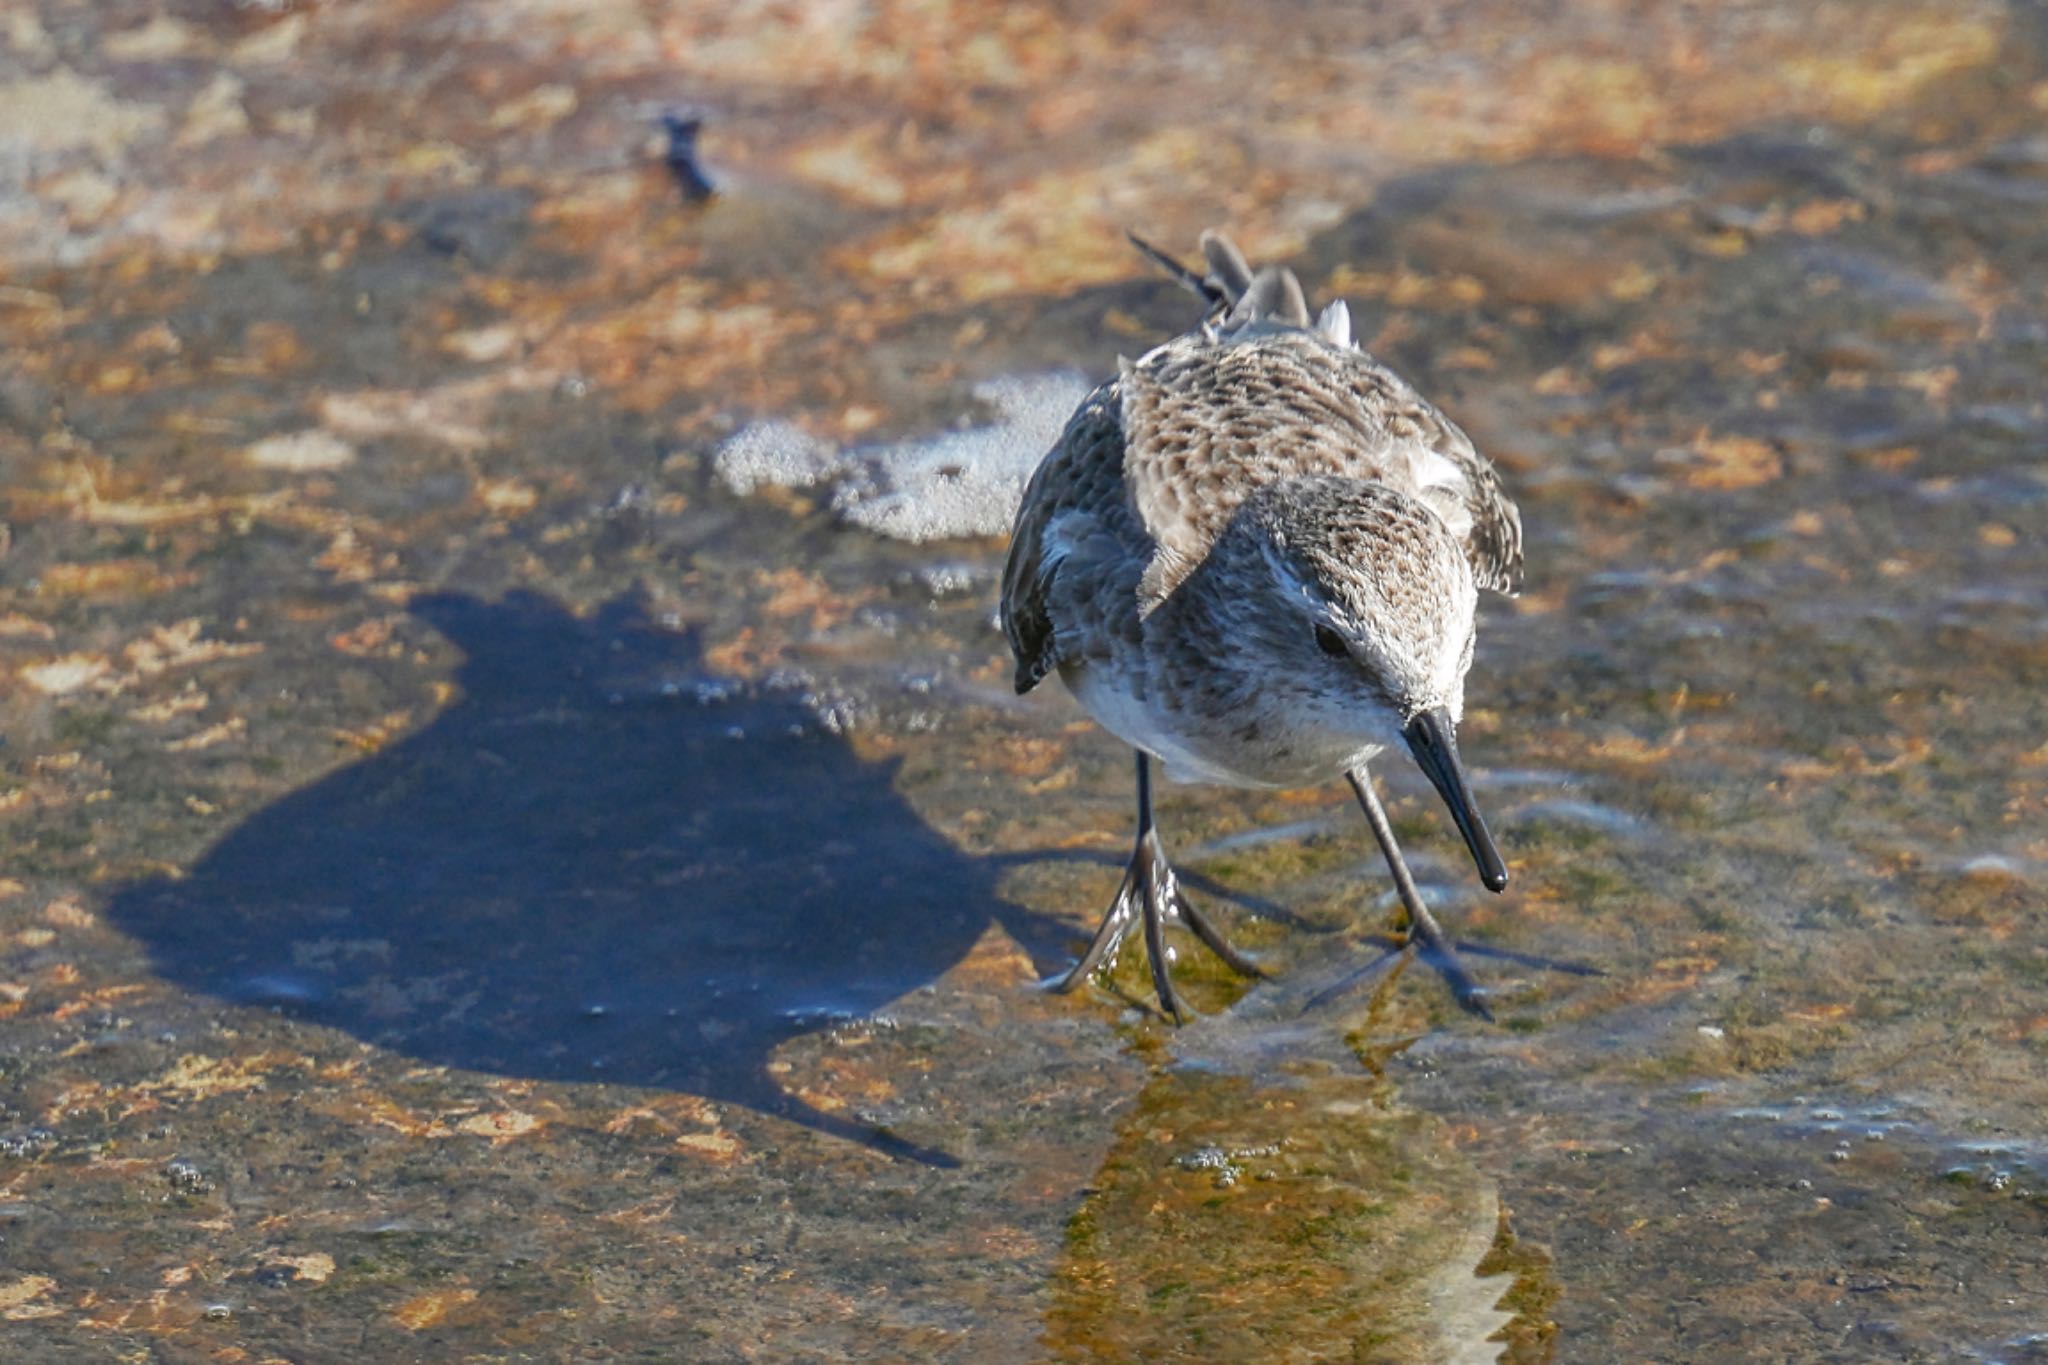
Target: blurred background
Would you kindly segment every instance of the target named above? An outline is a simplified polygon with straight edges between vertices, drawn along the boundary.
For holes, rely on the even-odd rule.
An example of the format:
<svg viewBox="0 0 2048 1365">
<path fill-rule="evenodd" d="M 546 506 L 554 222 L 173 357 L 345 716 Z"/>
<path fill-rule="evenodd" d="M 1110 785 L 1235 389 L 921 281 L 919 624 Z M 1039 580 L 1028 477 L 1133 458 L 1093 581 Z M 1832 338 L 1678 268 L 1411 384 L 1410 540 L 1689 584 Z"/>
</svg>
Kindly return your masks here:
<svg viewBox="0 0 2048 1365">
<path fill-rule="evenodd" d="M 0 18 L 0 1331 L 7 1359 L 2034 1359 L 2048 1347 L 2048 691 L 2048 273 L 2048 12 L 2038 2 L 1190 4 L 12 0 Z M 1115 987 L 1063 998 L 1036 990 L 1094 928 L 1129 845 L 1129 756 L 1054 688 L 1018 701 L 993 612 L 1005 527 L 1020 484 L 1088 386 L 1194 320 L 1199 306 L 1129 248 L 1126 229 L 1186 257 L 1211 225 L 1351 307 L 1358 336 L 1464 425 L 1521 502 L 1530 558 L 1524 595 L 1485 603 L 1463 745 L 1516 884 L 1482 897 L 1424 780 L 1390 764 L 1390 805 L 1425 891 L 1495 992 L 1498 1027 L 1461 1017 L 1425 971 L 1322 994 L 1375 956 L 1392 893 L 1346 793 L 1165 789 L 1162 827 L 1193 888 L 1276 973 L 1249 991 L 1182 954 L 1203 1021 L 1173 1032 Z"/>
</svg>

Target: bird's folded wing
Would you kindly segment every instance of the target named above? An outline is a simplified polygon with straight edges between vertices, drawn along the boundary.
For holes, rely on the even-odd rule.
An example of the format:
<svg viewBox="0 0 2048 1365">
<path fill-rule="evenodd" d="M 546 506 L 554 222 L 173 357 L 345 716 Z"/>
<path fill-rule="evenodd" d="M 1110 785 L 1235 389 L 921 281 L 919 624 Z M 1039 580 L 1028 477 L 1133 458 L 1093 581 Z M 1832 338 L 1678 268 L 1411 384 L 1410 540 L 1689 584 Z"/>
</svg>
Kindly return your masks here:
<svg viewBox="0 0 2048 1365">
<path fill-rule="evenodd" d="M 1000 610 L 1002 626 L 1016 659 L 1015 690 L 1025 693 L 1060 665 L 1062 657 L 1060 569 L 1077 549 L 1093 554 L 1088 544 L 1128 520 L 1123 491 L 1124 443 L 1116 383 L 1101 385 L 1082 403 L 1026 487 L 1013 531 L 1002 583 Z"/>
</svg>

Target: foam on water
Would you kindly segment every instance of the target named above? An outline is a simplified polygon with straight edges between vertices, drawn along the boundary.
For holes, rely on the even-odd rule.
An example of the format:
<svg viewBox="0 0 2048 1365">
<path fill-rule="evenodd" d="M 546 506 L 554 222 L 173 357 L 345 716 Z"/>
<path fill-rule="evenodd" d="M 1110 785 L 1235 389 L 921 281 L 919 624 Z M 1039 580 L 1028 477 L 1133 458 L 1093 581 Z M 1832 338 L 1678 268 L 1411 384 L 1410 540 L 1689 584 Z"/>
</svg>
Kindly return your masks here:
<svg viewBox="0 0 2048 1365">
<path fill-rule="evenodd" d="M 961 537 L 999 536 L 1008 533 L 1026 481 L 1092 386 L 1075 372 L 1005 377 L 975 385 L 973 397 L 995 410 L 995 422 L 898 444 L 863 447 L 841 453 L 793 424 L 773 420 L 751 423 L 717 448 L 712 457 L 714 471 L 732 492 L 746 495 L 765 485 L 799 487 L 834 482 L 832 506 L 845 522 L 887 537 L 918 543 Z"/>
<path fill-rule="evenodd" d="M 712 455 L 713 470 L 733 493 L 744 496 L 762 486 L 807 487 L 832 479 L 848 467 L 847 457 L 825 442 L 793 424 L 784 421 L 770 420 L 750 423 L 720 445 Z"/>
<path fill-rule="evenodd" d="M 893 538 L 917 542 L 957 537 L 1002 535 L 1008 532 L 1025 483 L 1092 386 L 1077 373 L 1060 372 L 1049 375 L 1006 377 L 976 385 L 973 396 L 996 409 L 996 423 L 903 444 L 856 453 L 862 476 L 841 484 L 834 503 L 848 522 Z"/>
</svg>

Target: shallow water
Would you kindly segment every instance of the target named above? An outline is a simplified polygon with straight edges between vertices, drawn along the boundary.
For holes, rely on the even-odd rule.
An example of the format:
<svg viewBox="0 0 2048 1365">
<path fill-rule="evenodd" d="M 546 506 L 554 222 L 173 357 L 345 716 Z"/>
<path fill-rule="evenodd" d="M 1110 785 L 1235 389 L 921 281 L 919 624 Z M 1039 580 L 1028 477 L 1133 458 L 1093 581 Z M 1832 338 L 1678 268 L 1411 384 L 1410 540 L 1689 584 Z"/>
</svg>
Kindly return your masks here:
<svg viewBox="0 0 2048 1365">
<path fill-rule="evenodd" d="M 0 1333 L 8 1359 L 2033 1359 L 2048 1331 L 2048 775 L 2043 32 L 2038 6 L 1884 3 L 1834 8 L 1401 6 L 1073 18 L 1045 9 L 389 4 L 16 8 L 0 29 L 0 1028 Z M 1462 1017 L 1427 969 L 1374 964 L 1394 899 L 1346 793 L 1166 788 L 1160 818 L 1189 885 L 1274 972 L 1249 989 L 1177 944 L 1197 1023 L 1173 1031 L 1147 1013 L 1136 953 L 1094 994 L 1039 991 L 1092 928 L 1129 846 L 1129 759 L 1056 690 L 1016 700 L 992 614 L 1001 539 L 932 537 L 985 525 L 1076 383 L 1187 323 L 1191 302 L 1127 251 L 1122 227 L 1183 250 L 1212 222 L 1351 305 L 1358 334 L 1466 425 L 1522 502 L 1528 589 L 1486 604 L 1462 745 L 1515 881 L 1488 897 L 1418 773 L 1382 774 L 1419 881 L 1494 993 L 1496 1026 Z M 656 112 L 698 107 L 718 199 L 691 208 L 662 166 Z"/>
</svg>

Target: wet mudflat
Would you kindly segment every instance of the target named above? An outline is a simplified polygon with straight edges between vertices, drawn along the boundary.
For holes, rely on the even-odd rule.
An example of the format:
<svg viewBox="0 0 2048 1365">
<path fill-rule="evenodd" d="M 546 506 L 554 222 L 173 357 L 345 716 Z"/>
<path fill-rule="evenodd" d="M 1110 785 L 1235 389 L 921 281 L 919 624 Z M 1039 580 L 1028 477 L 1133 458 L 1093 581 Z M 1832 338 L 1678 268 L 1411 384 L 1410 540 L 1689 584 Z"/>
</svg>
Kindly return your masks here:
<svg viewBox="0 0 2048 1365">
<path fill-rule="evenodd" d="M 2048 440 L 2044 21 L 2037 5 L 1512 7 L 1070 14 L 1033 9 L 393 4 L 20 6 L 0 20 L 0 1330 L 8 1360 L 707 1359 L 2027 1360 L 2048 1342 Z M 1486 607 L 1462 744 L 1516 880 L 1501 898 L 1480 891 L 1425 781 L 1393 764 L 1390 807 L 1429 895 L 1495 992 L 1498 1026 L 1463 1018 L 1423 969 L 1325 990 L 1373 959 L 1393 896 L 1347 794 L 1165 788 L 1160 819 L 1191 886 L 1276 973 L 1248 990 L 1181 955 L 1202 1021 L 1176 1032 L 1117 995 L 1036 991 L 1092 929 L 1128 848 L 1128 757 L 1057 694 L 1015 701 L 992 616 L 1002 503 L 1087 379 L 1187 323 L 1191 302 L 1127 251 L 1124 226 L 1183 250 L 1212 222 L 1352 307 L 1361 337 L 1450 411 L 1507 473 L 1529 533 L 1528 590 Z M 717 199 L 691 206 L 663 163 L 661 111 L 698 109 Z"/>
</svg>

